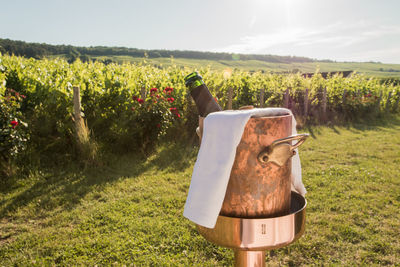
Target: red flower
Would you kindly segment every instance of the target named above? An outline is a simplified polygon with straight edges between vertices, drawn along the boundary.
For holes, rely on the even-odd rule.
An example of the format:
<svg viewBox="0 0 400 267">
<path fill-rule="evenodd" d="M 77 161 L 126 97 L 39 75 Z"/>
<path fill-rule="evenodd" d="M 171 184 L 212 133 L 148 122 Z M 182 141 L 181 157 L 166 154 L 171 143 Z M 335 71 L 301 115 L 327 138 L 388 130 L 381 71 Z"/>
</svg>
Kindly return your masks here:
<svg viewBox="0 0 400 267">
<path fill-rule="evenodd" d="M 175 99 L 172 97 L 168 98 L 167 101 L 171 103 L 174 102 Z"/>
<path fill-rule="evenodd" d="M 143 104 L 144 102 L 144 100 L 140 98 L 139 98 L 136 100 L 140 103 L 138 104 Z"/>
<path fill-rule="evenodd" d="M 179 119 L 181 116 L 179 113 L 177 108 L 170 108 L 171 113 L 178 117 Z"/>
<path fill-rule="evenodd" d="M 138 99 L 138 97 L 136 96 L 132 96 L 132 99 L 135 101 L 139 100 Z"/>
<path fill-rule="evenodd" d="M 156 127 L 159 128 L 162 126 L 159 124 L 157 124 Z"/>
<path fill-rule="evenodd" d="M 155 96 L 158 98 L 160 98 L 160 95 L 158 94 Z"/>
<path fill-rule="evenodd" d="M 168 94 L 169 96 L 171 94 L 174 89 L 171 87 L 166 87 L 164 90 L 164 92 Z"/>
<path fill-rule="evenodd" d="M 157 88 L 151 88 L 150 91 L 150 95 L 153 96 L 155 96 L 153 95 L 157 92 Z"/>
<path fill-rule="evenodd" d="M 11 123 L 13 130 L 18 124 L 18 122 L 14 120 L 12 120 Z"/>
<path fill-rule="evenodd" d="M 24 95 L 20 95 L 21 97 L 25 99 L 27 97 Z"/>
<path fill-rule="evenodd" d="M 217 97 L 214 97 L 215 100 L 218 104 L 218 100 Z"/>
<path fill-rule="evenodd" d="M 370 93 L 366 95 L 368 96 L 366 97 L 371 97 L 373 95 Z"/>
</svg>

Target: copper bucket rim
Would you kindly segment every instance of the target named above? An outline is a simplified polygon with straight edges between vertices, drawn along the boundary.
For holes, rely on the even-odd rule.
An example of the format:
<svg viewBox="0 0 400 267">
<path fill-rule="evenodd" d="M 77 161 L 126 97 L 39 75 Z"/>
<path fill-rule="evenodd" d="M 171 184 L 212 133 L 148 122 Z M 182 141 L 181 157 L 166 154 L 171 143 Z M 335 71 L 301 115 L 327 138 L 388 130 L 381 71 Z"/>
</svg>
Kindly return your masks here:
<svg viewBox="0 0 400 267">
<path fill-rule="evenodd" d="M 294 211 L 291 206 L 289 213 L 284 215 L 271 217 L 246 217 L 230 216 L 220 215 L 219 213 L 218 217 L 228 218 L 230 220 L 234 220 L 236 219 L 242 221 L 250 220 L 252 221 L 257 220 L 261 221 L 272 220 L 270 221 L 282 219 L 286 217 L 290 217 L 299 213 L 304 212 L 302 211 L 306 209 L 308 203 L 307 202 L 306 198 L 297 192 L 295 191 L 291 191 L 291 196 L 295 199 L 302 204 L 300 208 L 294 208 Z M 296 201 L 296 200 L 292 200 L 292 201 Z"/>
<path fill-rule="evenodd" d="M 254 115 L 249 118 L 249 120 L 254 119 L 265 119 L 263 118 L 268 119 L 266 118 L 271 119 L 277 118 L 290 117 L 294 115 L 288 113 L 288 114 L 283 115 L 267 116 L 260 116 Z M 204 120 L 206 117 L 199 116 L 199 120 Z"/>
</svg>

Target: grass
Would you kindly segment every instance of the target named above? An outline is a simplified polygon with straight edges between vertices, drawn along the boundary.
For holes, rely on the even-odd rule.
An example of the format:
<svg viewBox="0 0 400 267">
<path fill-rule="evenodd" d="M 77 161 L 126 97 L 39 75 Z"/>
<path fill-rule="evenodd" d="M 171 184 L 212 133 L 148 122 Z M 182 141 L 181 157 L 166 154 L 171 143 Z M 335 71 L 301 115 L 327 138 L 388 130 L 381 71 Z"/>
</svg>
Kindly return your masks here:
<svg viewBox="0 0 400 267">
<path fill-rule="evenodd" d="M 171 144 L 162 146 L 155 154 L 146 159 L 132 155 L 109 157 L 108 164 L 98 168 L 84 170 L 72 163 L 61 164 L 49 170 L 35 170 L 28 177 L 3 183 L 0 189 L 0 266 L 87 265 L 188 266 L 222 266 L 233 265 L 233 251 L 208 243 L 198 234 L 194 224 L 182 217 L 183 208 L 197 151 L 197 147 Z M 266 261 L 273 266 L 282 265 L 296 266 L 305 265 L 365 265 L 400 265 L 400 151 L 400 117 L 394 117 L 390 121 L 374 122 L 337 127 L 315 127 L 302 130 L 313 135 L 300 149 L 303 168 L 303 179 L 308 191 L 306 197 L 308 201 L 305 235 L 290 246 L 267 253 Z"/>
</svg>

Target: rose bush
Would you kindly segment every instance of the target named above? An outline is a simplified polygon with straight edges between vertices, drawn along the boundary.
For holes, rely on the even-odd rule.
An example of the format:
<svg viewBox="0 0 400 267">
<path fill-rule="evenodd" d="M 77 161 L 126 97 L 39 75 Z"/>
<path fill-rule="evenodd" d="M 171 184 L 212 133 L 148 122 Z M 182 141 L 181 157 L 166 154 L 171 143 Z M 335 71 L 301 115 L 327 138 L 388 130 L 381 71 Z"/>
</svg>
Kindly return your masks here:
<svg viewBox="0 0 400 267">
<path fill-rule="evenodd" d="M 19 93 L 12 89 L 6 89 L 4 94 L 0 96 L 0 151 L 1 169 L 4 174 L 8 174 L 10 169 L 10 165 L 13 159 L 26 148 L 26 143 L 28 136 L 26 132 L 27 130 L 27 124 L 23 121 L 23 117 L 21 111 L 20 112 L 21 102 L 27 97 Z"/>
<path fill-rule="evenodd" d="M 158 139 L 166 134 L 168 129 L 178 123 L 181 118 L 180 108 L 176 107 L 177 102 L 174 96 L 176 95 L 175 90 L 171 87 L 167 87 L 163 90 L 156 88 L 151 88 L 144 100 L 135 95 L 132 97 L 131 108 L 132 113 L 129 117 L 129 127 L 128 131 L 132 136 L 132 138 L 140 143 L 139 147 L 145 150 L 150 150 Z"/>
<path fill-rule="evenodd" d="M 178 101 L 180 95 L 171 87 L 167 87 L 163 89 L 154 88 L 149 89 L 142 97 L 137 93 L 130 93 L 134 91 L 127 88 L 115 90 L 111 89 L 105 89 L 100 94 L 92 91 L 85 91 L 82 100 L 85 114 L 89 125 L 93 131 L 96 138 L 107 147 L 117 151 L 131 151 L 137 149 L 144 151 L 148 151 L 152 149 L 158 140 L 167 133 L 168 129 L 179 124 L 182 118 L 181 108 L 183 104 Z M 112 147 L 108 146 L 110 143 Z"/>
</svg>

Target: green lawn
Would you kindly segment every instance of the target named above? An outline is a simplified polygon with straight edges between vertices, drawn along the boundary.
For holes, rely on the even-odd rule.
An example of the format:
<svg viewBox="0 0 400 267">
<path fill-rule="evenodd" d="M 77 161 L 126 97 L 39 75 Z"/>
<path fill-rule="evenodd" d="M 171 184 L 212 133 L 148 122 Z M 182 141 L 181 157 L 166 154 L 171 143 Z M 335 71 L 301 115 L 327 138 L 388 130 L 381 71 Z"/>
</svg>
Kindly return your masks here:
<svg viewBox="0 0 400 267">
<path fill-rule="evenodd" d="M 231 250 L 214 246 L 203 239 L 197 232 L 194 224 L 182 217 L 183 208 L 197 151 L 196 146 L 165 145 L 147 160 L 132 156 L 110 157 L 102 167 L 84 170 L 73 164 L 61 163 L 50 170 L 32 170 L 30 177 L 1 185 L 0 196 L 0 266 L 86 265 L 93 266 L 115 265 L 160 266 L 223 266 L 233 264 L 233 254 Z M 266 261 L 272 265 L 336 265 L 341 266 L 400 265 L 400 117 L 394 117 L 389 121 L 337 127 L 316 127 L 302 130 L 313 135 L 302 147 L 300 153 L 303 166 L 303 179 L 308 191 L 306 197 L 308 201 L 305 235 L 294 244 L 268 253 Z"/>
</svg>

